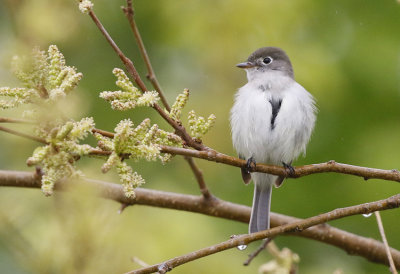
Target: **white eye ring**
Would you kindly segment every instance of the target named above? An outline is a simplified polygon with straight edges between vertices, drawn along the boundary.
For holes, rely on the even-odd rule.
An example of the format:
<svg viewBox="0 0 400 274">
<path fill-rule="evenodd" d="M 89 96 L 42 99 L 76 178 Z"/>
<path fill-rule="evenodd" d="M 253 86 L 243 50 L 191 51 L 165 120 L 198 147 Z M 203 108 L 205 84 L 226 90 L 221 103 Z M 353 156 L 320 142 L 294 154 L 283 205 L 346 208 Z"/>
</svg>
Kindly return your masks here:
<svg viewBox="0 0 400 274">
<path fill-rule="evenodd" d="M 267 57 L 263 59 L 263 63 L 268 65 L 268 64 L 272 63 L 273 59 L 272 58 L 268 56 L 269 57 Z"/>
</svg>

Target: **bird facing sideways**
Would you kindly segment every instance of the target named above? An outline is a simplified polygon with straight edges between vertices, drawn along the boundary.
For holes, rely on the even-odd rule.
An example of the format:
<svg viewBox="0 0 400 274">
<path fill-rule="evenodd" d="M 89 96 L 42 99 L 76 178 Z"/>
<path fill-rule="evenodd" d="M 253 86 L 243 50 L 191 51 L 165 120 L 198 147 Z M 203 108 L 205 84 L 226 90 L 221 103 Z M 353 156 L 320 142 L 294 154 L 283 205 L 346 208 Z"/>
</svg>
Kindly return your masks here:
<svg viewBox="0 0 400 274">
<path fill-rule="evenodd" d="M 265 173 L 251 173 L 252 163 L 262 163 L 278 165 L 283 165 L 293 173 L 291 164 L 301 153 L 305 154 L 307 144 L 310 138 L 316 119 L 316 111 L 315 102 L 311 94 L 295 81 L 292 66 L 288 56 L 282 49 L 275 47 L 264 47 L 257 50 L 251 54 L 246 62 L 238 64 L 237 67 L 245 69 L 247 74 L 248 83 L 241 87 L 236 94 L 230 117 L 233 144 L 240 158 L 247 160 L 247 167 L 242 168 L 242 178 L 247 185 L 252 179 L 255 184 L 251 217 L 249 227 L 249 233 L 269 229 L 269 219 L 272 185 L 279 186 L 285 178 Z"/>
</svg>

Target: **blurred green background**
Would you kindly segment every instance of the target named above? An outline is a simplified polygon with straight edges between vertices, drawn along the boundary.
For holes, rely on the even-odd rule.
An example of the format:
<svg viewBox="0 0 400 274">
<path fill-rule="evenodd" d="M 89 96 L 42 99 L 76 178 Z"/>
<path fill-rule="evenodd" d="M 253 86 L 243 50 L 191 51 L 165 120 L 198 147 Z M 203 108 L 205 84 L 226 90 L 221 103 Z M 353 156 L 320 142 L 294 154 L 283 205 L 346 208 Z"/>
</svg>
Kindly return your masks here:
<svg viewBox="0 0 400 274">
<path fill-rule="evenodd" d="M 227 154 L 235 155 L 231 142 L 228 118 L 235 91 L 246 82 L 245 73 L 234 67 L 257 48 L 264 46 L 278 46 L 286 50 L 292 61 L 297 81 L 315 96 L 319 110 L 317 124 L 305 158 L 299 159 L 294 165 L 323 162 L 333 159 L 339 162 L 385 169 L 400 168 L 400 110 L 400 5 L 394 0 L 375 1 L 371 0 L 337 1 L 298 0 L 276 1 L 247 0 L 221 1 L 135 0 L 134 4 L 137 21 L 159 80 L 170 102 L 185 88 L 192 90 L 186 111 L 193 109 L 203 117 L 213 112 L 217 117 L 216 125 L 204 139 L 205 144 Z M 130 259 L 136 256 L 150 265 L 228 239 L 231 234 L 247 233 L 247 225 L 192 213 L 140 206 L 129 207 L 121 215 L 117 215 L 118 203 L 93 197 L 81 189 L 82 194 L 58 194 L 46 199 L 39 190 L 2 188 L 0 192 L 0 273 L 119 273 L 140 267 Z M 80 98 L 71 114 L 75 118 L 94 116 L 98 128 L 113 130 L 118 121 L 129 117 L 137 124 L 147 116 L 165 128 L 169 127 L 150 109 L 137 109 L 126 112 L 113 111 L 97 94 L 104 90 L 115 90 L 115 79 L 111 72 L 114 67 L 122 67 L 121 63 L 87 15 L 81 15 L 74 0 L 0 0 L 0 86 L 18 86 L 9 69 L 10 57 L 38 46 L 45 50 L 51 44 L 56 44 L 66 57 L 68 65 L 74 66 L 85 75 L 75 94 Z M 304 218 L 338 208 L 385 198 L 398 193 L 400 188 L 397 183 L 377 180 L 365 181 L 361 178 L 337 174 L 321 174 L 288 181 L 273 193 L 272 211 Z M 275 240 L 279 247 L 288 247 L 300 255 L 300 273 L 331 273 L 339 269 L 346 273 L 389 273 L 388 267 L 372 263 L 328 245 L 296 237 L 281 236 Z M 196 182 L 186 162 L 179 156 L 167 165 L 142 162 L 131 164 L 146 180 L 146 188 L 193 194 L 199 193 Z M 242 184 L 239 169 L 196 159 L 213 194 L 225 200 L 251 205 L 253 187 Z M 256 273 L 259 266 L 272 258 L 265 251 L 248 268 L 241 265 L 257 244 L 251 244 L 245 252 L 233 249 L 178 267 L 173 273 Z M 124 1 L 96 0 L 95 11 L 118 45 L 133 61 L 144 77 L 145 69 L 127 22 L 120 9 Z M 31 170 L 24 164 L 37 144 L 0 132 L 0 169 Z M 354 216 L 329 223 L 334 226 L 368 237 L 380 239 L 375 219 Z M 393 247 L 400 249 L 399 210 L 381 212 L 388 240 Z M 117 182 L 116 174 L 101 175 L 102 160 L 84 159 L 78 165 L 90 177 Z M 2 111 L 0 116 L 15 117 L 20 113 Z"/>
</svg>

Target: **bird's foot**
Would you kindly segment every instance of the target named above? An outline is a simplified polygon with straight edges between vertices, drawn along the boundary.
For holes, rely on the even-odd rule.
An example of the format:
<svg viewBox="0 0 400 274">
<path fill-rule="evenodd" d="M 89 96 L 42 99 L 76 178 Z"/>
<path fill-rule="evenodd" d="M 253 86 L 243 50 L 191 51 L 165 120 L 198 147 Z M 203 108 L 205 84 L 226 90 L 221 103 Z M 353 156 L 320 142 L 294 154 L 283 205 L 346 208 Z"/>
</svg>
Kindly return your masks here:
<svg viewBox="0 0 400 274">
<path fill-rule="evenodd" d="M 283 166 L 285 169 L 287 173 L 287 176 L 285 177 L 294 177 L 295 175 L 295 170 L 293 166 L 292 167 L 291 162 L 288 163 L 282 162 Z"/>
<path fill-rule="evenodd" d="M 253 172 L 256 166 L 256 162 L 253 157 L 250 157 L 247 161 L 245 168 L 245 170 L 248 174 L 249 173 Z"/>
<path fill-rule="evenodd" d="M 244 182 L 246 185 L 250 183 L 251 178 L 251 174 L 249 174 L 253 171 L 256 164 L 256 163 L 253 157 L 250 157 L 247 161 L 247 162 L 245 166 L 241 168 L 242 178 Z"/>
</svg>

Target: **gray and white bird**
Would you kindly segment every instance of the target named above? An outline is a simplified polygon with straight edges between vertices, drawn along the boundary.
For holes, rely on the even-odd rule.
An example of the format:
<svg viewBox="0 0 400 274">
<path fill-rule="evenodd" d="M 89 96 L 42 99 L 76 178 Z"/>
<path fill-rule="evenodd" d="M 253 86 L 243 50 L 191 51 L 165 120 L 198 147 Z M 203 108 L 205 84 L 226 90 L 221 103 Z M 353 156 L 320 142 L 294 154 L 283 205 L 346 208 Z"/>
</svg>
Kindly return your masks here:
<svg viewBox="0 0 400 274">
<path fill-rule="evenodd" d="M 301 153 L 305 154 L 307 144 L 310 138 L 316 119 L 316 111 L 315 102 L 311 94 L 295 81 L 292 66 L 288 56 L 282 49 L 275 47 L 264 47 L 257 50 L 250 55 L 246 62 L 238 64 L 237 67 L 245 69 L 247 74 L 248 83 L 239 89 L 235 96 L 235 101 L 231 111 L 230 119 L 233 143 L 239 157 L 248 161 L 247 168 L 242 168 L 242 177 L 246 184 L 252 179 L 255 184 L 251 217 L 249 227 L 249 233 L 269 229 L 269 219 L 272 185 L 279 186 L 285 178 L 263 173 L 251 173 L 251 162 L 279 165 L 283 165 L 293 172 L 291 164 Z"/>
</svg>

